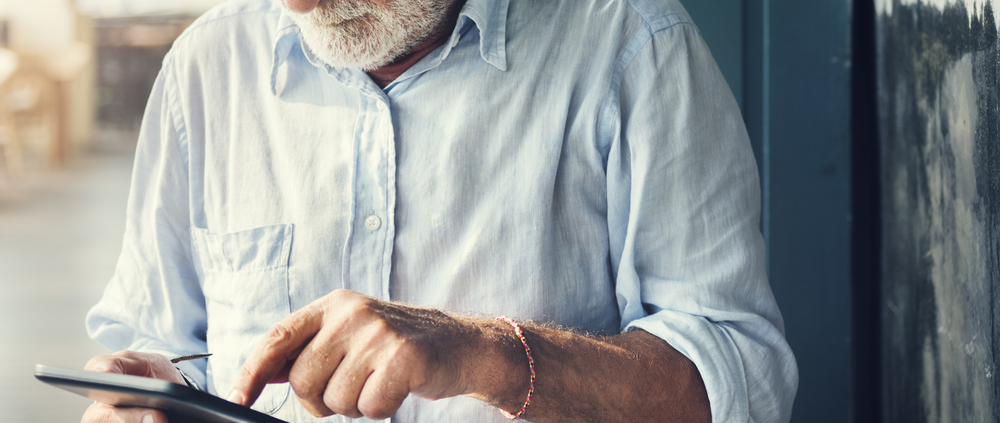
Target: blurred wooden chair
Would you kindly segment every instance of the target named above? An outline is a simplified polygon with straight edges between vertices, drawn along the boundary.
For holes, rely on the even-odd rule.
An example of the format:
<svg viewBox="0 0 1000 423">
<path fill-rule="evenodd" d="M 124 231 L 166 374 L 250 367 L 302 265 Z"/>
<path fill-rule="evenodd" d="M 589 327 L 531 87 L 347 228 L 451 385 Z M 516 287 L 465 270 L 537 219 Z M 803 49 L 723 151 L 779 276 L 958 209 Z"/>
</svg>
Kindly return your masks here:
<svg viewBox="0 0 1000 423">
<path fill-rule="evenodd" d="M 50 167 L 55 167 L 61 165 L 65 159 L 69 148 L 69 132 L 70 84 L 80 76 L 91 62 L 93 54 L 92 45 L 79 41 L 74 41 L 61 50 L 53 51 L 40 57 L 40 68 L 42 72 L 50 81 L 47 93 L 48 115 L 50 119 L 49 129 L 50 133 L 47 154 L 47 162 Z"/>
<path fill-rule="evenodd" d="M 26 150 L 41 150 L 46 167 L 55 168 L 63 165 L 69 149 L 68 95 L 69 83 L 78 77 L 90 62 L 92 54 L 90 45 L 75 41 L 65 48 L 43 54 L 20 54 L 0 48 L 0 151 L 4 158 L 0 175 L 0 190 L 4 184 L 9 187 L 24 171 Z"/>
<path fill-rule="evenodd" d="M 20 175 L 23 170 L 23 147 L 17 133 L 12 110 L 0 101 L 0 192 L 12 190 L 14 182 Z M 7 49 L 0 48 L 0 99 L 8 99 L 7 93 L 11 92 L 14 80 L 20 66 L 20 59 L 17 53 Z"/>
<path fill-rule="evenodd" d="M 45 153 L 45 161 L 48 167 L 53 168 L 59 167 L 65 160 L 69 147 L 68 121 L 69 95 L 69 84 L 81 74 L 92 58 L 92 49 L 88 44 L 76 41 L 61 49 L 43 53 L 27 54 L 22 53 L 20 71 L 16 74 L 9 94 L 7 107 L 12 109 L 15 130 L 25 130 L 31 127 L 41 135 Z"/>
</svg>

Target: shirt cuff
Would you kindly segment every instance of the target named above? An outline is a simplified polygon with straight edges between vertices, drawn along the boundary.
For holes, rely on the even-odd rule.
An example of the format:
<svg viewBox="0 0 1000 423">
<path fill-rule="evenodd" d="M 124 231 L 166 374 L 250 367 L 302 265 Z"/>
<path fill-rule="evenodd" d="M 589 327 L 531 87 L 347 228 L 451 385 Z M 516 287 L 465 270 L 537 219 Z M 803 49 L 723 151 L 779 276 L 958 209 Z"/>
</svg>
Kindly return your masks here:
<svg viewBox="0 0 1000 423">
<path fill-rule="evenodd" d="M 714 324 L 702 317 L 671 311 L 662 311 L 655 314 L 632 321 L 626 326 L 625 331 L 641 329 L 662 339 L 693 362 L 699 371 L 709 398 L 713 422 L 748 422 L 749 412 L 746 380 L 741 355 L 729 334 L 723 327 Z"/>
<path fill-rule="evenodd" d="M 181 374 L 190 387 L 191 385 L 198 389 L 204 391 L 202 387 L 206 386 L 206 379 L 205 372 L 195 363 L 196 359 L 173 364 Z M 169 359 L 185 354 L 171 351 L 152 349 L 136 349 L 136 351 L 148 353 L 154 353 L 162 355 L 169 360 Z M 207 359 L 198 359 L 202 361 Z"/>
<path fill-rule="evenodd" d="M 176 367 L 177 369 L 180 373 L 186 384 L 190 387 L 198 390 L 202 390 L 195 381 L 185 374 L 185 372 L 178 367 Z"/>
</svg>

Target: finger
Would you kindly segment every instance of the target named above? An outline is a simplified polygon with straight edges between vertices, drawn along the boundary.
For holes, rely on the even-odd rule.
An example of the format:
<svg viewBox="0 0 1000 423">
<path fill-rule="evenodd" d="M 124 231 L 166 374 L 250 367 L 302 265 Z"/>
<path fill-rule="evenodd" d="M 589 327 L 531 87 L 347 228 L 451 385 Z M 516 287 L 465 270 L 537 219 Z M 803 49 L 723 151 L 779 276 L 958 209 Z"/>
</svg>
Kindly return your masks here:
<svg viewBox="0 0 1000 423">
<path fill-rule="evenodd" d="M 289 362 L 294 360 L 298 352 L 322 327 L 322 309 L 309 305 L 292 314 L 267 332 L 264 338 L 258 343 L 238 374 L 232 390 L 227 397 L 229 401 L 247 406 L 251 405 L 260 394 L 266 384 L 280 374 Z"/>
<path fill-rule="evenodd" d="M 164 413 L 158 410 L 139 408 L 120 408 L 97 402 L 96 402 L 88 408 L 83 417 L 80 423 L 168 423 L 168 420 Z"/>
<path fill-rule="evenodd" d="M 333 375 L 344 359 L 345 349 L 333 336 L 328 329 L 324 328 L 308 344 L 290 367 L 287 378 L 300 402 L 312 414 L 316 416 L 328 416 L 336 413 L 330 409 L 325 405 L 323 398 Z"/>
<path fill-rule="evenodd" d="M 289 374 L 294 362 L 289 362 L 268 382 L 276 384 L 285 383 L 289 382 Z"/>
<path fill-rule="evenodd" d="M 147 362 L 135 358 L 126 351 L 122 351 L 113 354 L 94 357 L 85 365 L 85 370 L 104 373 L 111 373 L 146 376 L 149 372 L 149 367 Z"/>
<path fill-rule="evenodd" d="M 121 373 L 119 372 L 115 372 L 110 369 L 115 366 L 112 366 L 110 362 L 115 358 L 109 355 L 99 355 L 101 356 L 96 356 L 90 359 L 86 365 L 85 364 L 84 370 L 89 371 L 107 373 Z"/>
<path fill-rule="evenodd" d="M 133 375 L 155 378 L 181 384 L 185 383 L 179 372 L 167 358 L 160 354 L 129 351 L 120 351 L 110 355 L 97 356 L 90 360 L 85 367 L 85 370 L 104 373 L 113 373 Z"/>
<path fill-rule="evenodd" d="M 391 368 L 383 367 L 372 373 L 367 379 L 357 401 L 357 407 L 360 413 L 371 419 L 379 420 L 391 418 L 400 407 L 409 394 L 409 390 L 406 378 L 399 374 L 394 374 Z"/>
<path fill-rule="evenodd" d="M 371 367 L 367 365 L 372 361 L 364 357 L 356 357 L 346 356 L 330 379 L 322 398 L 322 403 L 333 412 L 352 418 L 363 417 L 358 407 L 358 401 L 362 390 L 368 378 L 372 373 Z"/>
</svg>

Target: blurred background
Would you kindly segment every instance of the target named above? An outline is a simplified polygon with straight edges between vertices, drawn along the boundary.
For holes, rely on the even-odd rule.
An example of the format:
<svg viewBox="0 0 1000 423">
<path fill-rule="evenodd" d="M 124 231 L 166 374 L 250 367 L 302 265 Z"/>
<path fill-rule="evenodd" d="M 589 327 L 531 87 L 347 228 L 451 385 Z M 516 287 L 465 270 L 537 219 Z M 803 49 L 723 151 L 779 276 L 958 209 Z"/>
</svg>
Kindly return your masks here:
<svg viewBox="0 0 1000 423">
<path fill-rule="evenodd" d="M 699 27 L 741 107 L 760 170 L 762 193 L 761 229 L 767 245 L 769 276 L 801 374 L 792 422 L 1000 422 L 1000 176 L 1000 42 L 993 0 L 681 0 Z M 37 382 L 30 376 L 35 362 L 80 369 L 91 356 L 108 352 L 87 338 L 82 321 L 113 272 L 122 237 L 132 157 L 144 105 L 162 60 L 174 39 L 200 14 L 222 0 L 0 0 L 0 422 L 76 422 L 90 401 Z"/>
<path fill-rule="evenodd" d="M 35 362 L 81 369 L 90 357 L 108 352 L 86 336 L 82 321 L 89 307 L 97 301 L 114 268 L 124 228 L 124 207 L 127 196 L 134 148 L 145 103 L 163 58 L 175 38 L 199 15 L 222 0 L 0 0 L 0 323 L 0 422 L 25 423 L 78 422 L 90 400 L 59 391 L 32 379 Z"/>
</svg>

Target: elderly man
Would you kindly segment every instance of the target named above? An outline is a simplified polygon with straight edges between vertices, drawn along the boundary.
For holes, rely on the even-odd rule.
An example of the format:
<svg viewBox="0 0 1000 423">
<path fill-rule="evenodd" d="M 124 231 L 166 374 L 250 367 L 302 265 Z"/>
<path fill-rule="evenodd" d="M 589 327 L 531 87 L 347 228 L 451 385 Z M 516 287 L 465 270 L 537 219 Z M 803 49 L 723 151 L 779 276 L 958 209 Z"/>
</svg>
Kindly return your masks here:
<svg viewBox="0 0 1000 423">
<path fill-rule="evenodd" d="M 231 0 L 196 21 L 176 42 L 153 89 L 140 137 L 123 250 L 116 274 L 86 321 L 92 337 L 121 352 L 92 359 L 87 369 L 150 376 L 191 385 L 292 422 L 386 419 L 398 422 L 483 422 L 515 417 L 537 422 L 576 421 L 787 422 L 797 383 L 797 372 L 765 274 L 756 167 L 739 111 L 698 32 L 676 0 Z M 87 422 L 165 422 L 161 412 L 93 405 L 83 418 Z M 207 351 L 212 358 L 172 365 L 165 357 Z"/>
</svg>

